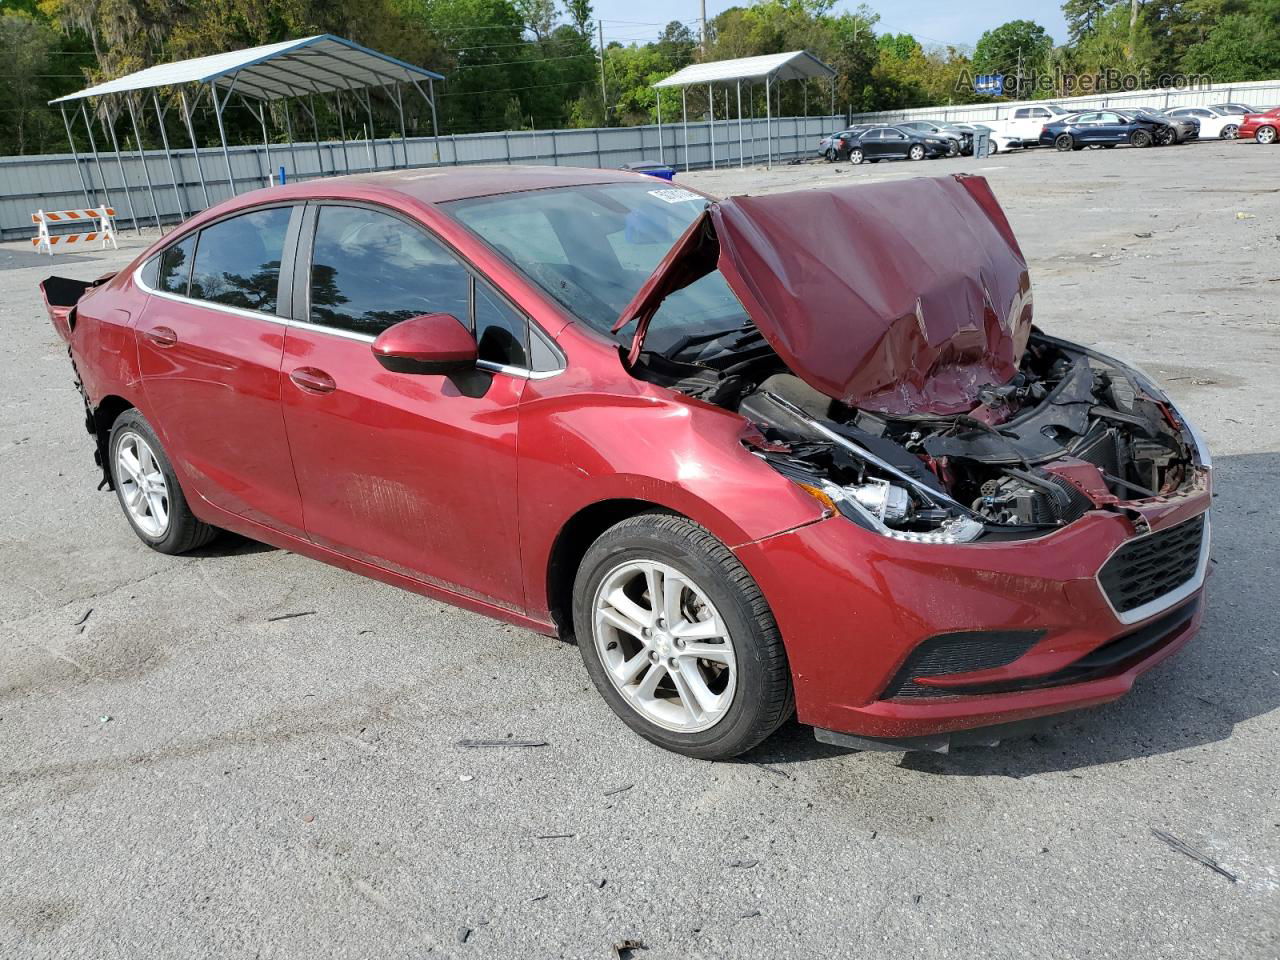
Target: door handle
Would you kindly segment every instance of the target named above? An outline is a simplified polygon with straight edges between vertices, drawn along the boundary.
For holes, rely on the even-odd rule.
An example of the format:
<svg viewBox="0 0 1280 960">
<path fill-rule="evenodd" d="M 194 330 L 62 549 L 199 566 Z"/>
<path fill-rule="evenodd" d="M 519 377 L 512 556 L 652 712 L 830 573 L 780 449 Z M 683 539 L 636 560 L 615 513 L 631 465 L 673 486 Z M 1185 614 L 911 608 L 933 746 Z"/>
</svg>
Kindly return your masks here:
<svg viewBox="0 0 1280 960">
<path fill-rule="evenodd" d="M 166 326 L 158 326 L 142 332 L 144 336 L 155 345 L 161 347 L 168 347 L 176 345 L 178 341 L 176 333 L 170 328 Z"/>
<path fill-rule="evenodd" d="M 294 369 L 289 375 L 290 380 L 300 389 L 305 392 L 315 394 L 325 394 L 333 392 L 336 388 L 336 383 L 332 377 L 323 371 L 315 368 L 307 367 Z"/>
</svg>

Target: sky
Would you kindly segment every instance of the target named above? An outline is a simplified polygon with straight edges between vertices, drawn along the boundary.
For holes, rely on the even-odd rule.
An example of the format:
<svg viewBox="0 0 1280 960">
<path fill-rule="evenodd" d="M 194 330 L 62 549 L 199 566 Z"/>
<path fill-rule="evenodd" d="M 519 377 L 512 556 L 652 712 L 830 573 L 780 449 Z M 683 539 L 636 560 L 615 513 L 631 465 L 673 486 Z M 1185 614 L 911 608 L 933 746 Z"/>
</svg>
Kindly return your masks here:
<svg viewBox="0 0 1280 960">
<path fill-rule="evenodd" d="M 892 5 L 869 2 L 870 7 L 881 14 L 877 32 L 912 32 L 924 45 L 939 44 L 974 45 L 984 31 L 1014 19 L 1030 19 L 1044 26 L 1057 45 L 1066 41 L 1066 31 L 1059 0 L 971 0 L 966 4 L 953 0 L 913 0 Z M 669 20 L 683 20 L 696 32 L 699 0 L 647 0 L 642 4 L 629 0 L 593 0 L 595 15 L 604 20 L 606 43 L 616 40 L 623 43 L 652 40 Z M 712 17 L 730 6 L 746 5 L 750 0 L 707 0 L 707 16 Z M 853 10 L 858 4 L 849 0 L 839 0 L 836 11 Z"/>
</svg>

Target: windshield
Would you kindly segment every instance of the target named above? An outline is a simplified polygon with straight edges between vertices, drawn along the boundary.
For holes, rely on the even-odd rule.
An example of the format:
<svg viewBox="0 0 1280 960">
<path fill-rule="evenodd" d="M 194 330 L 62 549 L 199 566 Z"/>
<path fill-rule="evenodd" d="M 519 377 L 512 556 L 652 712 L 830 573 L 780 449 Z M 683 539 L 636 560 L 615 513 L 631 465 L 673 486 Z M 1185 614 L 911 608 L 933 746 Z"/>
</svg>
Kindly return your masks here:
<svg viewBox="0 0 1280 960">
<path fill-rule="evenodd" d="M 596 330 L 609 336 L 614 323 L 682 233 L 706 209 L 706 197 L 656 181 L 567 187 L 465 199 L 441 205 L 443 209 L 481 237 L 570 312 Z M 749 317 L 717 270 L 667 297 L 651 321 L 645 340 L 646 349 L 691 358 L 713 350 L 739 346 L 740 334 L 753 329 Z M 635 326 L 631 323 L 618 333 L 619 342 L 629 343 Z"/>
</svg>

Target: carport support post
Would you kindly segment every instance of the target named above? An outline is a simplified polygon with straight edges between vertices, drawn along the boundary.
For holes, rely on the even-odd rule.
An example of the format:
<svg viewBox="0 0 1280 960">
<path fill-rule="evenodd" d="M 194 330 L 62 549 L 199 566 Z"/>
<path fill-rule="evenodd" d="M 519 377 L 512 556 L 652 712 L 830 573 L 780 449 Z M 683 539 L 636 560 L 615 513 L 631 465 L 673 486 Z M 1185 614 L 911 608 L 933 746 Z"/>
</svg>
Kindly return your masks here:
<svg viewBox="0 0 1280 960">
<path fill-rule="evenodd" d="M 235 182 L 231 164 L 222 113 L 225 103 L 220 103 L 217 95 L 217 91 L 213 81 L 210 81 L 210 94 L 213 100 L 215 112 L 228 178 L 230 195 L 235 197 L 236 193 Z M 234 74 L 232 83 L 234 87 Z M 230 88 L 227 95 L 230 96 Z"/>
<path fill-rule="evenodd" d="M 741 82 L 739 78 L 736 85 L 737 87 L 737 125 L 738 129 L 740 169 L 745 169 L 744 158 L 742 116 Z"/>
<path fill-rule="evenodd" d="M 140 230 L 133 205 L 131 191 L 128 184 L 124 169 L 115 129 L 115 122 L 114 118 L 108 127 L 105 114 L 111 112 L 109 103 L 102 119 L 111 140 L 123 186 L 126 194 L 126 200 L 129 206 L 131 222 L 136 235 L 140 236 Z"/>
<path fill-rule="evenodd" d="M 381 168 L 378 165 L 376 152 L 377 148 L 373 117 L 371 105 L 371 97 L 368 89 L 364 89 L 364 100 L 369 127 L 369 141 L 372 158 L 371 162 L 373 171 Z"/>
<path fill-rule="evenodd" d="M 766 75 L 766 134 L 767 156 L 767 167 L 771 169 L 772 163 L 772 146 L 771 95 L 770 77 Z"/>
<path fill-rule="evenodd" d="M 126 93 L 124 97 L 128 108 L 135 137 L 135 141 L 139 160 L 142 167 L 150 201 L 153 208 L 153 213 L 158 232 L 163 237 L 163 231 L 158 212 L 158 207 L 152 182 L 150 176 L 144 149 L 141 139 L 139 126 L 137 120 L 136 110 L 132 98 Z"/>
<path fill-rule="evenodd" d="M 685 172 L 689 171 L 688 140 L 687 103 L 687 87 L 681 87 L 682 105 L 682 113 L 684 165 Z"/>
<path fill-rule="evenodd" d="M 87 111 L 86 101 L 82 99 L 80 103 L 81 113 L 85 123 L 91 150 L 97 170 L 99 180 L 102 186 L 103 199 L 106 206 L 111 206 L 110 196 L 93 132 L 90 118 Z M 94 194 L 95 202 L 98 196 L 95 189 Z"/>
<path fill-rule="evenodd" d="M 335 91 L 334 93 L 337 106 L 340 134 L 345 171 L 349 174 L 351 171 L 345 132 L 345 122 L 343 114 L 343 107 L 340 91 Z"/>
<path fill-rule="evenodd" d="M 397 82 L 393 87 L 398 111 L 402 145 L 402 152 L 405 169 L 410 166 L 407 149 L 407 139 L 404 112 L 401 91 L 401 85 Z"/>
<path fill-rule="evenodd" d="M 659 163 L 665 163 L 663 134 L 662 125 L 661 100 L 661 88 L 655 87 L 655 93 L 657 113 L 657 128 L 659 144 Z"/>
<path fill-rule="evenodd" d="M 206 210 L 211 204 L 206 181 L 204 177 L 198 143 L 194 132 L 194 128 L 184 91 L 180 91 L 180 102 L 183 112 L 184 120 L 192 146 L 193 154 L 202 191 L 205 206 Z"/>
<path fill-rule="evenodd" d="M 268 105 L 260 100 L 256 114 L 262 128 L 266 165 L 268 174 L 267 179 L 269 185 L 274 179 L 276 174 L 273 166 L 270 149 L 268 130 L 265 118 Z"/>
<path fill-rule="evenodd" d="M 428 100 L 432 118 L 432 124 L 435 158 L 436 164 L 439 165 L 442 161 L 440 152 L 438 123 L 434 92 L 433 78 L 428 78 Z M 552 138 L 553 152 L 555 147 L 555 137 L 553 132 Z"/>
<path fill-rule="evenodd" d="M 709 150 L 712 170 L 716 169 L 715 145 L 714 140 L 714 93 L 712 84 L 708 84 L 708 92 L 709 124 L 708 128 L 709 138 Z"/>
<path fill-rule="evenodd" d="M 165 114 L 161 110 L 157 95 L 153 90 L 152 95 L 153 105 L 156 113 L 160 130 L 163 148 L 170 172 L 180 220 L 185 220 L 187 216 L 186 211 L 186 205 L 179 189 L 178 176 L 171 151 L 164 122 Z"/>
<path fill-rule="evenodd" d="M 86 207 L 92 206 L 89 195 L 89 189 L 75 144 L 71 127 L 66 114 L 65 105 L 60 104 L 59 108 L 67 135 L 74 162 L 81 182 Z"/>
<path fill-rule="evenodd" d="M 321 148 L 320 137 L 318 126 L 318 117 L 316 111 L 314 94 L 310 94 L 308 98 L 309 110 L 313 124 L 313 131 L 315 138 L 315 145 L 319 166 L 319 177 L 325 176 L 324 168 L 323 155 Z"/>
</svg>

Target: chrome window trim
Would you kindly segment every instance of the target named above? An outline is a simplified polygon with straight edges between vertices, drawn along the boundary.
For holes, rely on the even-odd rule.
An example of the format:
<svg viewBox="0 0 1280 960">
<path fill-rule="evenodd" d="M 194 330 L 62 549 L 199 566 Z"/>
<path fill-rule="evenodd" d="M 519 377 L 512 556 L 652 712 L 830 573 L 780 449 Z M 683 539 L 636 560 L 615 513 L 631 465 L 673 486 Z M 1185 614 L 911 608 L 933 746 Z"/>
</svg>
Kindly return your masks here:
<svg viewBox="0 0 1280 960">
<path fill-rule="evenodd" d="M 144 261 L 133 272 L 133 281 L 146 294 L 171 301 L 227 313 L 236 316 L 252 319 L 258 319 L 283 326 L 321 333 L 353 341 L 373 344 L 376 336 L 295 320 L 275 314 L 269 314 L 183 296 L 154 289 L 144 282 L 141 277 L 142 271 L 148 261 Z M 481 360 L 476 361 L 477 369 L 530 380 L 545 380 L 563 373 L 567 368 L 563 353 L 550 337 L 538 329 L 538 333 L 551 348 L 562 364 L 557 369 L 546 371 L 539 371 Z"/>
<path fill-rule="evenodd" d="M 1109 553 L 1095 574 L 1095 581 L 1105 601 L 1118 621 L 1127 626 L 1155 616 L 1179 604 L 1203 587 L 1207 573 L 1211 539 L 1209 510 L 1173 526 L 1125 540 Z M 1203 532 L 1196 574 L 1182 585 L 1169 592 L 1125 613 L 1118 612 L 1100 581 L 1101 571 L 1119 550 L 1139 540 L 1198 520 L 1203 520 Z"/>
</svg>

